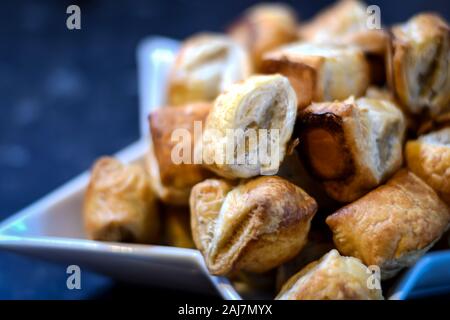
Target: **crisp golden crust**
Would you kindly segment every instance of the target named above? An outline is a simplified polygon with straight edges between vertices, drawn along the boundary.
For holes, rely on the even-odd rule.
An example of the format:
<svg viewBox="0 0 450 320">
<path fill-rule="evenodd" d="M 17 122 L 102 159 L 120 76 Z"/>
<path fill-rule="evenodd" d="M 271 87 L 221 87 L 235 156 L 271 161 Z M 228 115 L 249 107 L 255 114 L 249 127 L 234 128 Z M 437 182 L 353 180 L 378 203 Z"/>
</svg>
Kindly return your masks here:
<svg viewBox="0 0 450 320">
<path fill-rule="evenodd" d="M 190 198 L 191 226 L 194 242 L 197 248 L 202 252 L 206 252 L 210 246 L 211 240 L 211 236 L 214 231 L 214 224 L 218 217 L 221 207 L 228 192 L 232 190 L 233 184 L 225 180 L 213 179 L 208 179 L 194 186 L 191 193 Z"/>
<path fill-rule="evenodd" d="M 241 45 L 224 35 L 208 33 L 203 33 L 191 37 L 184 42 L 177 56 L 169 76 L 168 89 L 168 103 L 171 105 L 182 105 L 187 103 L 203 101 L 213 101 L 217 95 L 225 90 L 232 84 L 246 78 L 251 74 L 252 70 L 250 59 L 247 53 Z"/>
<path fill-rule="evenodd" d="M 350 98 L 342 102 L 315 103 L 308 107 L 299 114 L 299 126 L 300 148 L 302 156 L 312 173 L 323 182 L 327 193 L 334 199 L 341 202 L 352 202 L 383 182 L 402 166 L 402 146 L 405 129 L 405 120 L 401 111 L 391 101 L 379 99 L 361 98 L 356 100 Z"/>
<path fill-rule="evenodd" d="M 333 249 L 325 255 L 319 260 L 311 263 L 289 279 L 276 298 L 278 300 L 383 300 L 381 289 L 368 289 L 369 278 L 372 274 L 364 264 L 358 259 L 351 257 L 345 257 L 340 255 L 337 250 Z"/>
<path fill-rule="evenodd" d="M 235 84 L 227 91 L 221 94 L 216 100 L 206 121 L 201 148 L 196 145 L 196 153 L 201 156 L 205 165 L 220 176 L 231 179 L 238 178 L 247 178 L 259 175 L 272 175 L 278 172 L 279 166 L 285 155 L 288 143 L 291 137 L 297 113 L 295 93 L 286 77 L 278 75 L 253 76 L 240 83 Z M 261 148 L 263 139 L 267 139 L 267 148 Z M 262 156 L 264 151 L 268 157 Z M 235 149 L 230 148 L 234 143 Z"/>
<path fill-rule="evenodd" d="M 149 116 L 149 124 L 151 137 L 149 151 L 147 155 L 147 170 L 151 178 L 152 187 L 162 201 L 169 204 L 176 205 L 188 205 L 190 190 L 197 183 L 211 176 L 211 173 L 200 165 L 191 163 L 195 162 L 192 156 L 188 156 L 193 152 L 194 140 L 194 131 L 195 121 L 201 128 L 211 108 L 211 104 L 207 103 L 196 103 L 183 106 L 159 108 L 152 112 Z M 183 139 L 181 133 L 189 133 L 189 139 Z M 172 152 L 181 159 L 172 159 Z M 180 136 L 178 135 L 172 136 L 175 132 L 180 132 Z M 188 158 L 183 158 L 184 154 Z"/>
<path fill-rule="evenodd" d="M 448 227 L 450 222 L 450 213 L 449 209 L 429 186 L 413 173 L 406 170 L 402 170 L 384 185 L 379 187 L 353 203 L 346 206 L 327 218 L 326 222 L 333 232 L 334 243 L 341 253 L 359 258 L 367 265 L 378 265 L 381 269 L 381 277 L 385 279 L 393 276 L 402 268 L 413 264 L 438 240 Z"/>
<path fill-rule="evenodd" d="M 406 146 L 406 157 L 408 168 L 431 186 L 448 205 L 450 205 L 450 127 L 428 134 L 420 137 L 416 140 L 409 141 Z"/>
<path fill-rule="evenodd" d="M 194 240 L 198 249 L 202 252 L 209 270 L 212 274 L 221 275 L 240 270 L 260 273 L 271 269 L 294 257 L 305 244 L 311 220 L 317 209 L 316 201 L 298 187 L 279 177 L 261 177 L 246 181 L 233 188 L 231 184 L 221 180 L 209 179 L 195 186 L 192 191 L 190 200 L 191 216 L 191 224 Z"/>
<path fill-rule="evenodd" d="M 95 240 L 149 243 L 155 241 L 158 234 L 159 218 L 156 207 L 156 199 L 151 189 L 148 178 L 144 170 L 136 165 L 125 165 L 110 157 L 101 157 L 94 165 L 84 200 L 83 213 L 86 233 L 90 238 Z"/>
<path fill-rule="evenodd" d="M 164 206 L 163 209 L 164 238 L 166 245 L 184 248 L 195 248 L 191 233 L 190 222 L 189 207 L 169 206 Z"/>
<path fill-rule="evenodd" d="M 297 21 L 295 12 L 289 6 L 282 4 L 269 4 L 265 3 L 256 5 L 248 9 L 231 27 L 229 31 L 230 36 L 245 47 L 250 52 L 255 69 L 258 70 L 263 54 L 282 45 L 296 40 L 297 36 Z"/>
<path fill-rule="evenodd" d="M 357 46 L 367 53 L 383 55 L 385 51 L 387 43 L 387 33 L 382 29 L 369 29 L 367 23 L 369 17 L 367 13 L 367 5 L 362 2 L 354 0 L 341 0 L 321 12 L 311 21 L 301 25 L 299 28 L 299 33 L 300 39 L 310 42 L 325 43 L 329 44 L 332 43 Z"/>
<path fill-rule="evenodd" d="M 423 13 L 415 16 L 405 23 L 392 28 L 392 38 L 389 45 L 387 72 L 390 86 L 404 106 L 405 110 L 413 114 L 421 114 L 426 113 L 433 117 L 450 110 L 450 29 L 447 23 L 438 15 Z"/>
<path fill-rule="evenodd" d="M 296 43 L 281 47 L 264 55 L 264 57 L 261 68 L 262 72 L 267 74 L 278 73 L 285 75 L 290 81 L 297 95 L 298 104 L 298 108 L 302 109 L 314 101 L 318 102 L 323 101 L 343 100 L 352 95 L 357 96 L 363 95 L 369 84 L 370 78 L 369 66 L 362 51 L 355 47 L 347 47 L 336 45 L 332 45 L 308 43 Z"/>
</svg>

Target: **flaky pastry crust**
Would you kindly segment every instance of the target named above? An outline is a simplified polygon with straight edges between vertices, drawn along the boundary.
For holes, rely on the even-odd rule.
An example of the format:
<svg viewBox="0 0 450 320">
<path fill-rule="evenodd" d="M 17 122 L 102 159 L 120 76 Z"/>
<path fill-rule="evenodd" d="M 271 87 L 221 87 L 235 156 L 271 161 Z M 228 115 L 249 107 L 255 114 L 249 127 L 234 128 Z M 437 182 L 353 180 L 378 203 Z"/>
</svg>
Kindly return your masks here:
<svg viewBox="0 0 450 320">
<path fill-rule="evenodd" d="M 370 279 L 369 278 L 372 274 L 368 269 L 360 260 L 353 257 L 348 257 L 342 256 L 334 248 L 320 259 L 309 264 L 296 274 L 289 279 L 276 298 L 278 300 L 383 300 L 381 289 L 369 288 Z"/>
<path fill-rule="evenodd" d="M 203 33 L 191 37 L 183 43 L 169 74 L 168 91 L 168 101 L 169 105 L 181 105 L 194 102 L 205 101 L 212 101 L 232 84 L 246 78 L 251 74 L 252 70 L 250 59 L 245 49 L 239 44 L 225 35 L 209 33 Z"/>
<path fill-rule="evenodd" d="M 434 132 L 421 136 L 416 140 L 408 141 L 406 148 L 406 157 L 408 168 L 421 178 L 437 192 L 442 199 L 450 206 L 450 126 Z"/>
<path fill-rule="evenodd" d="M 355 200 L 382 183 L 398 170 L 401 166 L 403 161 L 402 152 L 405 129 L 405 120 L 403 114 L 395 104 L 387 100 L 366 98 L 353 99 L 352 97 L 342 102 L 337 102 L 314 103 L 299 114 L 299 132 L 300 142 L 299 149 L 311 173 L 324 183 L 325 189 L 332 199 L 342 202 L 350 202 Z"/>
<path fill-rule="evenodd" d="M 423 13 L 415 16 L 405 23 L 392 27 L 392 38 L 389 45 L 387 71 L 390 86 L 402 103 L 405 110 L 416 115 L 424 114 L 435 117 L 442 113 L 450 111 L 450 28 L 446 21 L 437 15 L 428 13 Z"/>
<path fill-rule="evenodd" d="M 384 185 L 379 187 L 356 201 L 342 208 L 327 218 L 326 222 L 333 232 L 334 243 L 341 254 L 353 256 L 360 259 L 367 265 L 376 265 L 380 267 L 382 279 L 390 278 L 403 268 L 413 264 L 436 242 L 449 227 L 450 219 L 450 210 L 431 187 L 413 173 L 405 169 L 399 172 Z"/>
<path fill-rule="evenodd" d="M 263 76 L 251 76 L 244 81 L 236 84 L 217 98 L 206 121 L 201 148 L 196 145 L 196 152 L 201 155 L 204 165 L 219 175 L 228 179 L 253 177 L 261 174 L 266 175 L 272 175 L 278 172 L 279 166 L 285 155 L 288 143 L 291 138 L 297 113 L 295 93 L 286 77 L 279 75 L 271 75 Z M 263 149 L 259 147 L 263 141 L 267 141 L 267 146 L 264 150 L 267 157 L 261 157 Z M 235 148 L 230 151 L 229 145 L 233 145 L 233 140 Z"/>
<path fill-rule="evenodd" d="M 229 31 L 230 36 L 245 47 L 251 55 L 254 67 L 258 71 L 263 54 L 282 45 L 293 41 L 297 39 L 297 21 L 295 12 L 288 5 L 271 3 L 273 4 L 264 3 L 256 5 L 248 9 L 231 27 Z"/>
<path fill-rule="evenodd" d="M 198 249 L 202 252 L 209 270 L 213 275 L 225 275 L 238 270 L 260 273 L 267 271 L 276 267 L 295 256 L 305 244 L 310 226 L 310 222 L 317 209 L 317 205 L 314 199 L 301 189 L 281 178 L 274 176 L 272 177 L 260 177 L 246 181 L 234 186 L 224 180 L 210 179 L 200 183 L 193 188 L 190 199 L 191 219 L 191 224 L 194 241 Z"/>
<path fill-rule="evenodd" d="M 360 96 L 364 94 L 370 82 L 370 77 L 369 66 L 362 50 L 355 47 L 326 44 L 304 43 L 300 42 L 298 43 L 290 44 L 265 54 L 261 68 L 262 72 L 267 74 L 278 73 L 287 76 L 297 95 L 298 104 L 298 108 L 302 109 L 307 106 L 312 102 L 343 100 L 351 96 Z"/>
<path fill-rule="evenodd" d="M 304 41 L 331 44 L 330 43 L 359 46 L 365 53 L 384 55 L 388 38 L 386 32 L 382 29 L 369 29 L 368 24 L 369 16 L 367 12 L 367 5 L 361 1 L 353 0 L 341 0 L 321 12 L 310 21 L 304 24 L 300 25 L 299 30 L 300 39 Z"/>
<path fill-rule="evenodd" d="M 182 106 L 158 108 L 149 115 L 150 138 L 149 149 L 146 159 L 146 169 L 149 174 L 152 187 L 160 199 L 165 203 L 175 205 L 188 205 L 190 190 L 197 183 L 213 175 L 199 164 L 194 164 L 194 160 L 193 153 L 195 141 L 194 129 L 196 121 L 199 128 L 199 139 L 201 136 L 201 131 L 205 120 L 211 108 L 211 104 L 207 103 L 195 103 Z M 173 159 L 173 155 L 175 155 L 178 159 Z M 175 134 L 177 131 L 181 135 Z"/>
<path fill-rule="evenodd" d="M 159 218 L 156 206 L 156 198 L 151 189 L 149 181 L 144 169 L 136 165 L 126 165 L 111 157 L 103 157 L 96 161 L 93 167 L 89 184 L 84 199 L 83 213 L 86 232 L 89 238 L 96 240 L 126 242 L 149 243 L 157 240 L 159 226 Z"/>
</svg>

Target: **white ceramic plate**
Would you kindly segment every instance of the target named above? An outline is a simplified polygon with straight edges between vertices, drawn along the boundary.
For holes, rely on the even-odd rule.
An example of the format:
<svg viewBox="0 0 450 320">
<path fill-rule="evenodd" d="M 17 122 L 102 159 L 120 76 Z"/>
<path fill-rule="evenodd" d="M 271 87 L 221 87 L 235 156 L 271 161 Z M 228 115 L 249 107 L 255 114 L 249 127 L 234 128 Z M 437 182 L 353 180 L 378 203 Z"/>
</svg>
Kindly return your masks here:
<svg viewBox="0 0 450 320">
<path fill-rule="evenodd" d="M 61 263 L 82 265 L 96 271 L 124 281 L 209 293 L 219 293 L 224 299 L 241 299 L 226 278 L 209 276 L 200 253 L 196 250 L 162 246 L 102 242 L 87 240 L 83 230 L 81 212 L 83 194 L 88 182 L 88 172 L 85 172 L 23 210 L 0 223 L 0 249 L 5 249 Z M 145 40 L 139 45 L 137 53 L 139 77 L 141 127 L 142 139 L 118 153 L 117 157 L 126 163 L 140 163 L 146 150 L 147 116 L 149 111 L 165 102 L 165 86 L 168 68 L 172 62 L 177 48 L 177 42 L 166 38 L 153 37 Z"/>
</svg>

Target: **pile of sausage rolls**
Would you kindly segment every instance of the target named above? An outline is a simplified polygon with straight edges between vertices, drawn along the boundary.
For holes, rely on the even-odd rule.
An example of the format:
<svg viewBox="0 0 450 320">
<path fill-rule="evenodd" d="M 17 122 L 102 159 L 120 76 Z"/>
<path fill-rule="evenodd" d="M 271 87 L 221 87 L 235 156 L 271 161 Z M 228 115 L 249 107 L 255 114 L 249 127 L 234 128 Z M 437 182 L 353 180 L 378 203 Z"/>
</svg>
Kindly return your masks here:
<svg viewBox="0 0 450 320">
<path fill-rule="evenodd" d="M 419 13 L 405 22 L 390 27 L 370 28 L 367 4 L 354 0 L 341 0 L 308 21 L 300 21 L 291 7 L 280 4 L 261 4 L 248 9 L 223 33 L 200 33 L 183 41 L 168 78 L 167 105 L 152 112 L 148 118 L 150 136 L 147 156 L 143 163 L 128 165 L 110 157 L 103 157 L 94 164 L 83 210 L 86 235 L 95 240 L 152 243 L 199 249 L 211 274 L 229 277 L 243 292 L 249 288 L 264 290 L 277 299 L 381 299 L 388 296 L 391 279 L 412 265 L 431 248 L 449 248 L 448 231 L 450 224 L 450 26 L 436 13 Z M 276 153 L 275 162 L 247 161 L 260 152 L 259 139 L 271 139 L 265 134 L 254 140 L 237 137 L 237 147 L 226 155 L 235 161 L 218 161 L 216 157 L 227 130 L 267 132 L 275 128 L 279 135 L 270 150 Z M 174 163 L 172 154 L 177 147 L 173 134 L 179 128 L 192 135 L 184 150 L 192 151 L 188 162 Z M 196 123 L 201 125 L 201 135 L 196 134 Z"/>
</svg>

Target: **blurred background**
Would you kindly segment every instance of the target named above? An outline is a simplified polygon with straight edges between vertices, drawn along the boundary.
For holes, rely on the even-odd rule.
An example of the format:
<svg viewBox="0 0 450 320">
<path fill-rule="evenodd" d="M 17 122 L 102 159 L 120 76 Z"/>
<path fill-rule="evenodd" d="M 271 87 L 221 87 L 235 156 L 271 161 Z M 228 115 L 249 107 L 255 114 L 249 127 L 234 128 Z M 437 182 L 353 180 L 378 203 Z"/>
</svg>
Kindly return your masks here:
<svg viewBox="0 0 450 320">
<path fill-rule="evenodd" d="M 0 5 L 0 221 L 13 214 L 88 168 L 98 156 L 117 152 L 139 138 L 136 48 L 140 40 L 149 35 L 160 35 L 180 39 L 202 30 L 221 31 L 246 8 L 258 2 L 245 0 L 228 1 L 194 0 L 133 0 L 129 1 L 105 0 L 79 1 L 21 0 L 17 1 L 1 0 Z M 60 266 L 0 251 L 0 299 L 77 299 L 114 298 L 159 297 L 186 297 L 184 292 L 174 292 L 157 288 L 141 288 L 117 283 L 106 277 L 82 270 L 82 290 L 68 290 L 66 286 L 66 266 Z M 450 0 L 394 0 L 374 1 L 365 1 L 380 6 L 383 23 L 387 25 L 405 20 L 419 11 L 436 11 L 450 21 Z M 284 1 L 296 8 L 300 19 L 309 19 L 319 10 L 333 2 L 329 0 Z M 66 25 L 66 7 L 76 3 L 81 9 L 81 30 L 67 30 Z M 190 294 L 190 298 L 209 298 Z"/>
</svg>

